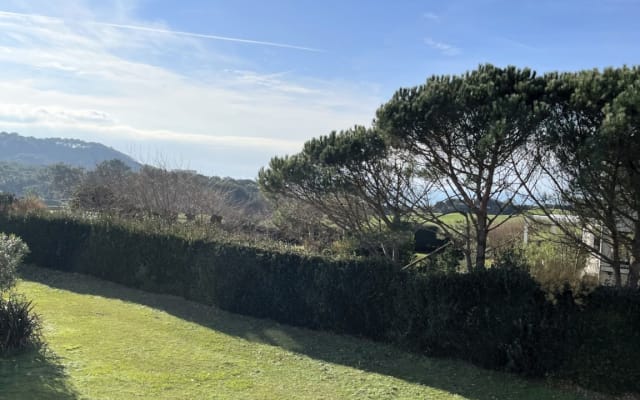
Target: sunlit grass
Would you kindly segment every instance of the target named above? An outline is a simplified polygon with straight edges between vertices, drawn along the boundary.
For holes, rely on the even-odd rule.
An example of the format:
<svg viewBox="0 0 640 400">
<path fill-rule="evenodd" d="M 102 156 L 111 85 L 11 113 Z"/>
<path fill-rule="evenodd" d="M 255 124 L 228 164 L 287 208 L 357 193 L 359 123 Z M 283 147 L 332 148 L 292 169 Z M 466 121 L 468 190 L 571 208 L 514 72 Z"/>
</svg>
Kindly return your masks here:
<svg viewBox="0 0 640 400">
<path fill-rule="evenodd" d="M 272 322 L 235 315 L 174 297 L 149 294 L 81 275 L 67 274 L 30 267 L 24 270 L 25 279 L 17 287 L 34 301 L 44 323 L 44 334 L 50 349 L 48 358 L 34 352 L 0 361 L 0 398 L 5 399 L 233 399 L 544 399 L 578 399 L 578 395 L 550 387 L 543 382 L 530 382 L 510 375 L 483 370 L 461 362 L 428 358 L 401 351 L 394 347 L 355 338 L 289 327 Z"/>
</svg>

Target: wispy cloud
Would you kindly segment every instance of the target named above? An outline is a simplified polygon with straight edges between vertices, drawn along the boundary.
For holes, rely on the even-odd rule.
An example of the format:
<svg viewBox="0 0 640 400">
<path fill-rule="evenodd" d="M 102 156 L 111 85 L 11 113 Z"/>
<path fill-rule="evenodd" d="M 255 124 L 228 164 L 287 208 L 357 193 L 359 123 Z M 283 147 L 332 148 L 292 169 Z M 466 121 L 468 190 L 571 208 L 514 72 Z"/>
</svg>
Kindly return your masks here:
<svg viewBox="0 0 640 400">
<path fill-rule="evenodd" d="M 423 14 L 423 18 L 424 18 L 431 21 L 440 21 L 440 16 L 432 12 L 426 12 Z"/>
<path fill-rule="evenodd" d="M 84 23 L 18 13 L 0 12 L 0 67 L 4 71 L 0 83 L 0 130 L 10 130 L 41 137 L 72 136 L 103 143 L 125 150 L 134 142 L 138 148 L 148 146 L 159 148 L 175 157 L 193 160 L 192 165 L 204 172 L 250 177 L 274 155 L 296 152 L 306 139 L 357 124 L 368 124 L 381 100 L 372 90 L 354 83 L 335 82 L 297 75 L 292 71 L 261 71 L 250 61 L 230 57 L 203 43 L 210 38 L 165 33 L 169 28 L 152 26 L 153 31 L 118 27 L 107 24 Z M 147 23 L 128 18 L 125 22 L 137 27 Z M 173 65 L 177 55 L 181 65 Z"/>
<path fill-rule="evenodd" d="M 460 54 L 461 50 L 459 48 L 447 43 L 436 41 L 431 38 L 426 38 L 425 43 L 430 47 L 440 52 L 445 55 L 450 56 L 454 56 Z"/>
<path fill-rule="evenodd" d="M 116 121 L 109 114 L 101 111 L 88 109 L 67 109 L 53 106 L 53 107 L 32 106 L 27 104 L 0 104 L 0 120 L 7 124 L 19 125 L 33 123 L 48 125 L 58 125 L 90 124 L 104 126 L 112 126 Z"/>
<path fill-rule="evenodd" d="M 110 27 L 120 29 L 162 34 L 213 40 L 224 41 L 247 44 L 284 48 L 298 50 L 314 52 L 324 52 L 324 50 L 309 47 L 290 44 L 241 38 L 191 32 L 157 28 L 153 27 L 133 25 L 111 23 L 95 21 L 90 21 L 89 23 L 94 25 Z M 64 20 L 56 18 L 35 14 L 20 13 L 0 11 L 0 16 L 8 16 L 21 17 L 59 22 L 65 22 Z"/>
<path fill-rule="evenodd" d="M 100 136 L 122 139 L 132 139 L 137 142 L 150 140 L 156 142 L 160 141 L 184 143 L 202 146 L 223 146 L 228 149 L 244 150 L 249 149 L 267 149 L 273 152 L 283 151 L 294 152 L 299 150 L 300 146 L 299 141 L 256 136 L 237 136 L 221 135 L 213 136 L 209 135 L 158 129 L 140 129 L 127 125 L 111 123 L 96 119 L 100 116 L 83 115 L 83 110 L 50 110 L 41 107 L 37 109 L 29 109 L 27 113 L 22 115 L 10 114 L 4 114 L 0 109 L 0 118 L 3 122 L 4 130 L 11 130 L 29 128 L 36 124 L 41 127 L 45 127 L 56 132 L 67 132 L 64 136 L 78 132 L 92 132 Z"/>
<path fill-rule="evenodd" d="M 307 51 L 314 52 L 324 52 L 324 50 L 314 48 L 282 43 L 255 40 L 238 38 L 214 35 L 180 31 L 154 28 L 139 26 L 127 25 L 108 23 L 94 22 L 94 24 L 112 27 L 121 29 L 134 30 L 140 31 L 174 35 L 206 39 L 225 41 L 248 44 L 267 46 L 284 48 Z"/>
<path fill-rule="evenodd" d="M 510 46 L 510 47 L 514 47 L 522 49 L 527 50 L 533 51 L 540 50 L 538 47 L 507 37 L 503 36 L 500 36 L 496 37 L 496 41 L 497 40 Z"/>
</svg>

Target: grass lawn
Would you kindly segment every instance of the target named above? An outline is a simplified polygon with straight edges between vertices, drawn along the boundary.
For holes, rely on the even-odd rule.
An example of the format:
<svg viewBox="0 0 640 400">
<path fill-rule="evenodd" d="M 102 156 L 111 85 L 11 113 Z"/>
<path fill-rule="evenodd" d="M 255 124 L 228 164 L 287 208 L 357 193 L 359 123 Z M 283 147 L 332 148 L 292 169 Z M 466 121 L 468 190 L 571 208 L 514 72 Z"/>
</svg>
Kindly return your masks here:
<svg viewBox="0 0 640 400">
<path fill-rule="evenodd" d="M 16 400 L 47 399 L 406 399 L 582 399 L 578 393 L 553 387 L 543 382 L 526 381 L 510 375 L 483 370 L 462 362 L 428 358 L 401 351 L 394 347 L 356 338 L 283 326 L 274 322 L 239 316 L 170 296 L 150 294 L 84 276 L 26 267 L 17 289 L 31 298 L 44 323 L 44 333 L 48 346 L 47 354 L 32 352 L 0 360 L 0 398 Z"/>
<path fill-rule="evenodd" d="M 465 218 L 463 214 L 459 213 L 449 213 L 438 217 L 444 223 L 451 225 L 458 223 L 462 224 L 465 222 Z M 514 217 L 507 215 L 498 215 L 493 224 L 498 224 L 505 220 L 510 218 L 513 219 L 522 218 L 519 216 Z M 493 219 L 496 216 L 492 214 L 488 216 Z"/>
</svg>

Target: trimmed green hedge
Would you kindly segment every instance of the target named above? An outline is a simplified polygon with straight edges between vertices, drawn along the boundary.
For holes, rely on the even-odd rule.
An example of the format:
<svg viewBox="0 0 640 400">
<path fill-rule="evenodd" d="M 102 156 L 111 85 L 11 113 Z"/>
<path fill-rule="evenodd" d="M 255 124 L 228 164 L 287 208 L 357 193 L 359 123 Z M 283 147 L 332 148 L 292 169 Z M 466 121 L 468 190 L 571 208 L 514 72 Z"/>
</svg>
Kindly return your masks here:
<svg viewBox="0 0 640 400">
<path fill-rule="evenodd" d="M 508 370 L 531 376 L 562 375 L 590 387 L 612 391 L 638 390 L 640 371 L 640 293 L 599 289 L 583 300 L 583 305 L 576 304 L 568 292 L 549 302 L 540 288 L 524 271 L 505 269 L 494 269 L 466 274 L 421 274 L 402 272 L 382 261 L 336 260 L 264 249 L 236 243 L 190 240 L 178 235 L 150 233 L 136 228 L 103 221 L 92 222 L 43 216 L 11 217 L 1 216 L 0 230 L 17 234 L 27 242 L 31 250 L 30 261 L 44 267 L 87 274 L 145 290 L 176 295 L 246 315 L 273 319 L 283 323 L 358 335 L 399 344 L 426 354 L 461 358 L 485 367 Z"/>
</svg>

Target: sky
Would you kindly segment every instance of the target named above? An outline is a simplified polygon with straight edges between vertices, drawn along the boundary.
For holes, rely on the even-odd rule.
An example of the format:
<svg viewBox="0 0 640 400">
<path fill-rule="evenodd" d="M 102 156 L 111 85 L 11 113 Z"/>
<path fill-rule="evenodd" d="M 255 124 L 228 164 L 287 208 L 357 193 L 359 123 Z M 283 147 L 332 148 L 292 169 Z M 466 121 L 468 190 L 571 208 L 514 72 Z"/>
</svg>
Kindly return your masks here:
<svg viewBox="0 0 640 400">
<path fill-rule="evenodd" d="M 260 167 L 267 165 L 271 156 L 297 153 L 307 139 L 357 125 L 370 125 L 377 109 L 399 88 L 420 85 L 431 75 L 460 74 L 484 63 L 529 67 L 541 73 L 640 64 L 640 0 L 560 0 L 370 1 L 149 0 L 0 0 L 0 130 L 36 137 L 65 137 L 100 142 L 126 153 L 143 162 L 172 168 L 193 169 L 207 175 L 255 178 Z"/>
</svg>

